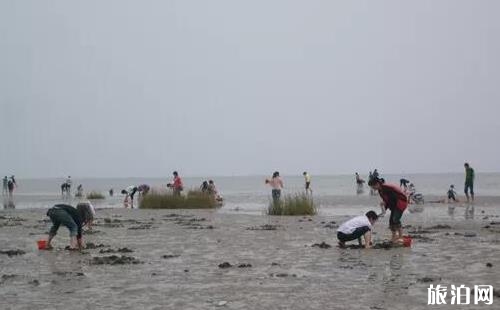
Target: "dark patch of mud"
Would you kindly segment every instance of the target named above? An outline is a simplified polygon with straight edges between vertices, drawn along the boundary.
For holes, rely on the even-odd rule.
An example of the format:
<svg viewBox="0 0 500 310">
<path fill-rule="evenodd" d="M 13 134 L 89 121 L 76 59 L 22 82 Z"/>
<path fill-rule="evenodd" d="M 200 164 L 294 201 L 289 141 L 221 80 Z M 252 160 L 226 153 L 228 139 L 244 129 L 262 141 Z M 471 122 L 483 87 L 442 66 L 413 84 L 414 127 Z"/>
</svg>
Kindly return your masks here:
<svg viewBox="0 0 500 310">
<path fill-rule="evenodd" d="M 242 263 L 244 264 L 240 264 L 239 263 L 238 268 L 251 268 L 252 266 L 253 265 L 246 263 L 248 264 Z"/>
<path fill-rule="evenodd" d="M 0 223 L 0 228 L 3 227 L 9 227 L 18 226 L 22 226 L 22 223 L 21 222 L 9 221 L 5 221 L 7 222 Z"/>
<path fill-rule="evenodd" d="M 179 218 L 175 218 L 175 224 L 181 226 L 186 229 L 212 229 L 216 228 L 212 225 L 203 225 L 199 223 L 208 221 L 204 218 L 198 218 L 190 216 L 189 217 Z"/>
<path fill-rule="evenodd" d="M 440 277 L 425 276 L 421 278 L 419 278 L 418 277 L 417 282 L 422 283 L 430 283 L 440 281 L 443 279 Z"/>
<path fill-rule="evenodd" d="M 199 225 L 191 225 L 186 227 L 186 229 L 215 229 L 215 228 L 213 225 L 209 225 L 205 226 L 201 225 L 197 224 Z"/>
<path fill-rule="evenodd" d="M 228 262 L 224 262 L 218 265 L 218 267 L 222 269 L 224 269 L 234 267 Z"/>
<path fill-rule="evenodd" d="M 14 250 L 0 250 L 0 254 L 8 255 L 10 257 L 18 255 L 22 255 L 26 254 L 26 252 L 22 250 L 16 249 Z"/>
<path fill-rule="evenodd" d="M 280 273 L 273 273 L 269 274 L 271 276 L 269 277 L 282 278 L 292 277 L 296 278 L 297 276 L 296 274 Z"/>
<path fill-rule="evenodd" d="M 125 248 L 111 249 L 102 249 L 98 252 L 102 254 L 109 253 L 130 253 L 134 252 L 134 251 L 128 248 L 124 247 Z"/>
<path fill-rule="evenodd" d="M 59 276 L 84 276 L 86 275 L 82 272 L 77 272 L 61 271 L 56 271 L 52 273 Z"/>
<path fill-rule="evenodd" d="M 28 284 L 36 286 L 39 286 L 40 284 L 39 280 L 35 279 L 33 280 L 28 282 Z"/>
<path fill-rule="evenodd" d="M 134 219 L 130 219 L 122 220 L 118 219 L 104 218 L 103 221 L 106 224 L 111 224 L 126 223 L 130 223 L 137 224 L 141 223 L 139 221 Z"/>
<path fill-rule="evenodd" d="M 97 230 L 86 230 L 88 231 L 84 231 L 83 234 L 86 235 L 90 235 L 105 234 L 104 232 Z"/>
<path fill-rule="evenodd" d="M 177 221 L 181 219 L 187 219 L 192 218 L 195 216 L 193 215 L 187 215 L 171 213 L 172 214 L 165 215 L 163 216 L 163 220 L 166 221 Z"/>
<path fill-rule="evenodd" d="M 162 257 L 163 259 L 167 259 L 176 258 L 180 256 L 181 255 L 176 255 L 170 254 L 168 255 L 163 255 Z"/>
<path fill-rule="evenodd" d="M 124 256 L 110 255 L 112 256 L 95 257 L 94 256 L 90 262 L 90 264 L 95 265 L 115 265 L 136 264 L 141 264 L 142 262 L 134 257 L 128 256 Z"/>
<path fill-rule="evenodd" d="M 141 224 L 141 225 L 129 227 L 128 229 L 131 230 L 144 230 L 151 229 L 155 229 L 158 227 L 154 227 L 150 224 Z"/>
<path fill-rule="evenodd" d="M 93 226 L 98 226 L 108 228 L 117 228 L 124 227 L 120 220 L 115 219 L 105 218 L 103 221 L 103 223 L 99 222 L 93 224 Z"/>
<path fill-rule="evenodd" d="M 218 265 L 218 267 L 222 269 L 225 269 L 233 267 L 229 262 L 224 262 Z M 238 264 L 237 268 L 250 268 L 253 266 L 250 264 L 246 263 L 245 263 Z"/>
<path fill-rule="evenodd" d="M 449 225 L 443 224 L 440 224 L 426 228 L 429 229 L 436 230 L 447 229 L 451 229 L 453 228 Z"/>
<path fill-rule="evenodd" d="M 322 249 L 326 249 L 331 248 L 331 245 L 328 244 L 324 242 L 320 243 L 316 243 L 311 246 L 312 247 L 317 247 Z"/>
<path fill-rule="evenodd" d="M 382 241 L 384 242 L 377 243 L 373 245 L 372 244 L 372 249 L 383 249 L 387 250 L 395 248 L 401 248 L 404 246 L 403 245 L 389 241 Z M 345 248 L 352 249 L 364 249 L 364 246 L 357 244 L 353 244 L 355 245 L 346 245 Z"/>
<path fill-rule="evenodd" d="M 473 232 L 466 232 L 462 235 L 465 237 L 471 238 L 472 237 L 476 237 L 477 235 L 477 233 Z"/>
<path fill-rule="evenodd" d="M 266 225 L 255 226 L 247 228 L 246 230 L 265 230 L 267 231 L 276 230 L 282 226 L 277 225 L 265 224 Z"/>
<path fill-rule="evenodd" d="M 10 280 L 14 279 L 18 277 L 18 275 L 14 274 L 3 274 L 0 278 L 0 285 L 4 284 L 4 283 L 9 281 Z"/>
<path fill-rule="evenodd" d="M 99 248 L 108 247 L 108 246 L 101 243 L 102 244 L 95 244 L 91 242 L 87 242 L 89 243 L 86 243 L 86 247 L 84 248 L 89 249 L 95 249 Z"/>
<path fill-rule="evenodd" d="M 429 230 L 423 229 L 421 228 L 423 227 L 418 227 L 408 231 L 409 234 L 425 234 L 434 233 L 434 232 Z"/>
<path fill-rule="evenodd" d="M 415 234 L 411 234 L 409 235 L 412 239 L 416 240 L 420 241 L 418 242 L 429 243 L 435 241 L 435 239 L 421 235 Z"/>
<path fill-rule="evenodd" d="M 328 223 L 323 226 L 324 228 L 335 229 L 339 227 L 335 221 L 332 221 Z"/>
<path fill-rule="evenodd" d="M 1 221 L 2 220 L 5 220 L 15 222 L 23 222 L 28 220 L 20 217 L 12 217 L 4 216 L 0 216 Z"/>
</svg>

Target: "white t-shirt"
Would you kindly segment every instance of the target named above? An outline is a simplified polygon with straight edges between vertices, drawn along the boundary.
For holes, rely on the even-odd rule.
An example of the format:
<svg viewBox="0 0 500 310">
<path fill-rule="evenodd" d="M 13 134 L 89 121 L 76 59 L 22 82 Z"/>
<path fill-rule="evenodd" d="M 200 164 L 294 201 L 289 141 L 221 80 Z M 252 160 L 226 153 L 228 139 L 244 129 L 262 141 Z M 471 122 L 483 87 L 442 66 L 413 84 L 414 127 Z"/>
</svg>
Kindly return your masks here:
<svg viewBox="0 0 500 310">
<path fill-rule="evenodd" d="M 88 203 L 89 207 L 91 212 L 94 217 L 96 216 L 95 208 L 94 207 L 91 203 L 90 201 L 85 202 Z"/>
<path fill-rule="evenodd" d="M 337 231 L 346 234 L 350 234 L 354 232 L 357 228 L 366 227 L 368 227 L 370 231 L 372 228 L 372 226 L 368 219 L 366 215 L 361 215 L 363 216 L 358 216 L 351 219 L 345 222 L 341 225 L 340 226 Z"/>
</svg>

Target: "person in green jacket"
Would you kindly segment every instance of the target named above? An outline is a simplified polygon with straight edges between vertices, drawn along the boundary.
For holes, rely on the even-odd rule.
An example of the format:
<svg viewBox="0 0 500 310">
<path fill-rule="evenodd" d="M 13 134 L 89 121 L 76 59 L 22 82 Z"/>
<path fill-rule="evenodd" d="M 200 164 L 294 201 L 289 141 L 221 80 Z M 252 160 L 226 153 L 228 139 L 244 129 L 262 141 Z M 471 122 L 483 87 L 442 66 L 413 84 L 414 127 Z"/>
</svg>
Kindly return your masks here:
<svg viewBox="0 0 500 310">
<path fill-rule="evenodd" d="M 464 165 L 465 169 L 465 185 L 464 190 L 467 200 L 468 203 L 469 201 L 469 189 L 470 191 L 470 195 L 473 203 L 474 199 L 474 168 L 470 167 L 469 163 L 465 163 Z"/>
</svg>

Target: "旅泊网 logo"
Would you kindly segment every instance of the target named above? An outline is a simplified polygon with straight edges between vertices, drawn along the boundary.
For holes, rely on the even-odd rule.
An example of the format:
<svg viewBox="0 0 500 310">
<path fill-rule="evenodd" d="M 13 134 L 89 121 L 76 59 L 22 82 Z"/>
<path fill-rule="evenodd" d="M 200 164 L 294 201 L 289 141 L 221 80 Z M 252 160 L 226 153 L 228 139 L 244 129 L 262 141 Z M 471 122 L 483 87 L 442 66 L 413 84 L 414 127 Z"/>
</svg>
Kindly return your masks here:
<svg viewBox="0 0 500 310">
<path fill-rule="evenodd" d="M 474 290 L 472 295 L 471 292 L 471 288 L 464 285 L 456 286 L 452 284 L 448 292 L 448 287 L 437 284 L 435 288 L 432 283 L 428 289 L 428 305 L 441 305 L 445 304 L 458 305 L 468 305 L 472 304 L 477 305 L 482 304 L 489 305 L 493 304 L 493 286 L 489 285 L 474 285 Z"/>
</svg>

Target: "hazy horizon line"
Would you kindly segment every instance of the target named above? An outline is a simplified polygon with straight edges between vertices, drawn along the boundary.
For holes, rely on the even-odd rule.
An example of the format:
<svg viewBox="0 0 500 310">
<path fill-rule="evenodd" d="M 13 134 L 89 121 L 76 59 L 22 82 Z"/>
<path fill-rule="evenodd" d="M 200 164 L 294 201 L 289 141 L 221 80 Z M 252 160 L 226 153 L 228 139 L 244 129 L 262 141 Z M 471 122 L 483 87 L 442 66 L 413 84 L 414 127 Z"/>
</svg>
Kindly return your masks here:
<svg viewBox="0 0 500 310">
<path fill-rule="evenodd" d="M 165 176 L 75 176 L 71 175 L 71 179 L 159 179 L 164 178 L 169 179 L 173 177 L 171 175 Z M 244 174 L 222 175 L 185 175 L 179 174 L 184 178 L 206 178 L 229 177 L 264 177 L 269 176 L 273 173 L 267 174 Z M 458 174 L 463 174 L 464 172 L 452 171 L 454 172 L 414 172 L 396 173 L 392 172 L 386 173 L 381 173 L 381 175 L 388 175 L 392 176 L 397 175 L 403 176 L 412 175 L 435 175 Z M 44 177 L 38 176 L 34 177 L 14 176 L 18 179 L 36 180 L 47 179 L 66 179 L 68 176 L 54 177 L 55 176 Z M 336 174 L 321 174 L 309 173 L 313 176 L 317 176 L 321 177 L 328 176 L 355 176 L 355 171 L 351 174 L 342 173 Z M 475 171 L 476 174 L 498 174 L 500 171 Z M 302 177 L 302 173 L 297 174 L 282 174 L 281 177 Z M 11 174 L 6 176 L 10 178 Z M 363 176 L 366 174 L 361 174 L 359 175 Z"/>
</svg>

